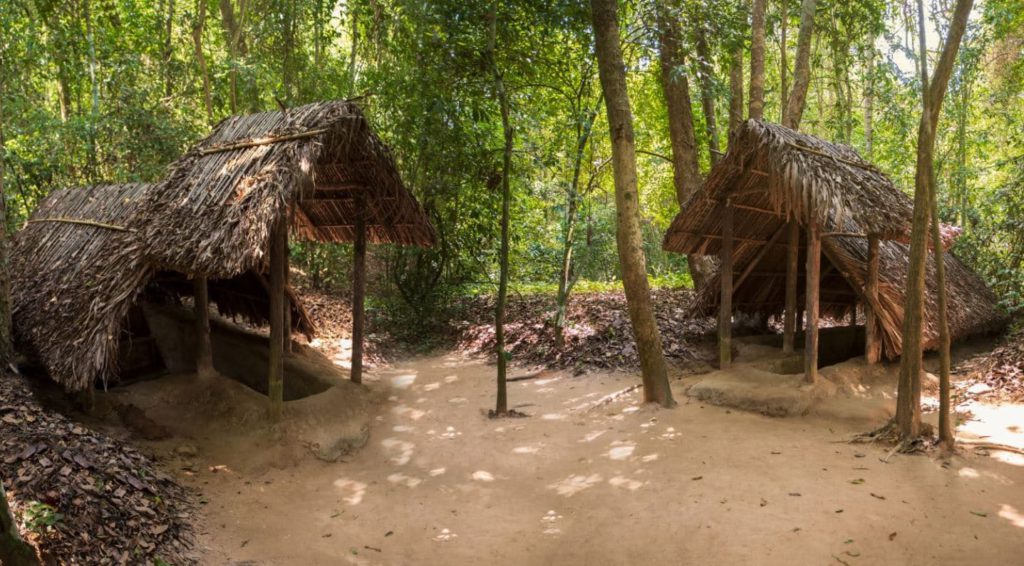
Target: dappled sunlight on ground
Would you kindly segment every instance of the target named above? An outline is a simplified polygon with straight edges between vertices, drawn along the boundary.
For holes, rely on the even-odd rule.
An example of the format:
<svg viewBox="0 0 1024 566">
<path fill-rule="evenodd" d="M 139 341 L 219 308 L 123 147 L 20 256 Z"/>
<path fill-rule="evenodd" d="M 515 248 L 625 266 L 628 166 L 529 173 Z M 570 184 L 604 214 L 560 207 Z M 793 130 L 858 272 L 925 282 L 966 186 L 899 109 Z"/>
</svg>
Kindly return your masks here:
<svg viewBox="0 0 1024 566">
<path fill-rule="evenodd" d="M 998 515 L 1009 522 L 1016 527 L 1020 528 L 1024 528 L 1024 517 L 1013 505 L 1003 504 L 1000 509 Z"/>
<path fill-rule="evenodd" d="M 1015 455 L 991 451 L 991 458 L 965 453 L 945 467 L 927 457 L 895 455 L 885 464 L 888 447 L 845 444 L 864 424 L 816 417 L 778 419 L 703 405 L 677 393 L 681 405 L 672 411 L 642 404 L 636 376 L 609 373 L 576 378 L 561 374 L 509 383 L 509 406 L 529 408 L 530 418 L 488 419 L 485 415 L 494 403 L 494 367 L 448 355 L 372 372 L 367 381 L 385 400 L 365 448 L 338 465 L 303 464 L 256 479 L 264 488 L 258 497 L 231 500 L 238 512 L 209 506 L 211 524 L 232 525 L 210 533 L 212 547 L 226 549 L 219 563 L 252 560 L 259 564 L 334 564 L 344 560 L 368 564 L 596 564 L 687 563 L 760 564 L 834 563 L 834 555 L 851 564 L 1013 562 L 1024 550 L 1021 486 L 1024 469 L 996 459 Z M 979 422 L 962 427 L 980 436 L 1000 425 L 1007 440 L 1016 435 L 1008 413 L 979 411 Z M 235 485 L 250 479 L 224 474 L 211 499 L 238 498 Z"/>
</svg>

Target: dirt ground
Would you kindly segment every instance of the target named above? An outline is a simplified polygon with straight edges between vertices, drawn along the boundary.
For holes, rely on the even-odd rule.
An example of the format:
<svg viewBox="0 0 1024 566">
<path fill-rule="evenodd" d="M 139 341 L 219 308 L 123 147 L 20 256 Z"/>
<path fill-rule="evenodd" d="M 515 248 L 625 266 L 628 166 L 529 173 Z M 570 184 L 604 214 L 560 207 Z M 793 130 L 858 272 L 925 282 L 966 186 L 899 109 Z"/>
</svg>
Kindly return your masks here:
<svg viewBox="0 0 1024 566">
<path fill-rule="evenodd" d="M 600 398 L 638 383 L 636 376 L 610 373 L 574 377 L 562 372 L 510 384 L 510 401 L 529 418 L 490 420 L 482 415 L 493 400 L 493 367 L 452 355 L 417 359 L 372 372 L 367 378 L 371 398 L 382 399 L 379 413 L 373 417 L 367 446 L 338 463 L 323 463 L 299 451 L 272 453 L 273 441 L 242 446 L 193 433 L 198 454 L 177 474 L 202 493 L 204 564 L 630 564 L 663 563 L 769 564 L 953 564 L 1016 563 L 1024 549 L 1024 457 L 997 451 L 984 454 L 967 450 L 947 462 L 924 456 L 888 456 L 886 447 L 845 443 L 852 434 L 872 429 L 885 418 L 877 410 L 849 410 L 856 397 L 824 405 L 804 417 L 774 418 L 699 403 L 682 392 L 698 378 L 676 379 L 675 394 L 681 405 L 670 411 L 639 405 L 639 390 L 595 407 Z M 976 407 L 965 434 L 1024 446 L 1021 406 Z M 181 438 L 155 445 L 169 450 Z"/>
</svg>

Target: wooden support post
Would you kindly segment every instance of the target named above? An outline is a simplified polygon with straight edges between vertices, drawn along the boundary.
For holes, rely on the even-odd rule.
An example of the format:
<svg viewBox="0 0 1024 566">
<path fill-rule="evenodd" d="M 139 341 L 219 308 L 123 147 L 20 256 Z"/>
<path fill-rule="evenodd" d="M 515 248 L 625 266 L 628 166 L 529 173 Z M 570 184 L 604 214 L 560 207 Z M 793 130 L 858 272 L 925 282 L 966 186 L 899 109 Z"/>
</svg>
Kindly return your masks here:
<svg viewBox="0 0 1024 566">
<path fill-rule="evenodd" d="M 785 291 L 784 330 L 783 343 L 783 353 L 792 354 L 795 350 L 795 336 L 797 324 L 797 292 L 798 266 L 800 231 L 799 222 L 795 219 L 790 219 L 788 226 L 788 234 Z"/>
<path fill-rule="evenodd" d="M 270 247 L 270 320 L 269 377 L 268 394 L 270 402 L 269 409 L 269 418 L 272 423 L 280 422 L 283 406 L 284 365 L 283 350 L 285 329 L 284 324 L 285 295 L 284 284 L 286 264 L 287 230 L 287 219 L 283 216 L 272 229 Z"/>
<path fill-rule="evenodd" d="M 196 325 L 196 373 L 201 378 L 208 378 L 215 373 L 212 356 L 211 334 L 209 314 L 208 283 L 206 276 L 197 276 L 193 278 L 194 302 L 194 313 Z"/>
<path fill-rule="evenodd" d="M 818 360 L 819 293 L 821 249 L 820 229 L 814 222 L 813 210 L 810 215 L 811 219 L 807 229 L 806 288 L 805 295 L 806 299 L 805 364 L 806 382 L 813 383 L 817 382 Z"/>
<path fill-rule="evenodd" d="M 365 284 L 366 274 L 365 258 L 366 254 L 366 229 L 364 216 L 365 202 L 361 192 L 357 200 L 358 217 L 356 222 L 355 239 L 353 250 L 352 288 L 352 350 L 350 378 L 353 383 L 362 383 L 364 315 Z"/>
<path fill-rule="evenodd" d="M 718 333 L 720 357 L 720 369 L 728 369 L 732 363 L 731 352 L 732 302 L 733 290 L 733 209 L 727 200 L 724 207 L 722 219 L 722 239 L 720 257 L 721 261 L 720 274 L 721 291 L 720 296 L 720 309 Z"/>
<path fill-rule="evenodd" d="M 868 300 L 864 302 L 866 336 L 865 347 L 865 356 L 867 363 L 874 364 L 879 362 L 881 355 L 881 334 L 873 304 L 877 303 L 878 295 L 879 269 L 879 253 L 880 241 L 878 235 L 870 235 L 868 241 L 868 260 L 865 290 Z"/>
<path fill-rule="evenodd" d="M 293 350 L 292 345 L 292 332 L 291 303 L 290 299 L 286 296 L 283 307 L 283 352 L 285 356 L 290 356 Z M 290 284 L 290 249 L 286 242 L 285 248 L 284 273 L 284 286 L 287 290 Z"/>
</svg>

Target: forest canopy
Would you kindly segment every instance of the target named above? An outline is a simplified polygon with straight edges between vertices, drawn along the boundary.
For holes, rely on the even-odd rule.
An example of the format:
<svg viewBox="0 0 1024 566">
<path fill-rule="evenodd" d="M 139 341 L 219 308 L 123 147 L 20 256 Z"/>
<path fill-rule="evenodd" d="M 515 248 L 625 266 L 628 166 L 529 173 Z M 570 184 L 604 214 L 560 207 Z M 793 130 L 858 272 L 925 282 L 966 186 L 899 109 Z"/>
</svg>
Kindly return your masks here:
<svg viewBox="0 0 1024 566">
<path fill-rule="evenodd" d="M 425 207 L 440 236 L 434 250 L 381 248 L 378 290 L 422 314 L 440 307 L 453 295 L 496 290 L 504 124 L 494 89 L 496 68 L 506 85 L 514 141 L 511 174 L 511 284 L 514 291 L 598 288 L 618 280 L 610 145 L 587 3 L 564 0 L 515 2 L 371 0 L 6 0 L 0 6 L 0 99 L 8 231 L 16 231 L 41 199 L 54 190 L 103 182 L 156 181 L 174 159 L 225 116 L 358 96 L 376 130 L 392 148 L 405 181 Z M 941 220 L 964 230 L 953 251 L 986 279 L 1009 310 L 1022 309 L 1024 281 L 1024 1 L 987 0 L 976 5 L 959 53 L 937 134 L 935 174 Z M 661 236 L 678 210 L 655 23 L 658 9 L 679 23 L 681 56 L 671 72 L 688 80 L 701 175 L 728 145 L 730 72 L 741 55 L 749 78 L 750 7 L 747 1 L 632 0 L 619 4 L 620 25 L 636 134 L 642 225 L 648 269 L 655 285 L 689 285 L 686 258 L 661 251 Z M 818 0 L 811 54 L 811 76 L 801 131 L 853 147 L 909 194 L 914 184 L 916 131 L 920 110 L 916 9 L 910 2 Z M 765 16 L 764 119 L 778 122 L 792 81 L 801 8 L 799 0 L 771 0 Z M 345 285 L 349 257 L 345 248 L 294 243 L 293 258 L 317 286 Z M 951 2 L 929 2 L 929 57 L 937 58 L 952 12 Z M 493 48 L 489 47 L 491 17 L 495 19 Z"/>
</svg>

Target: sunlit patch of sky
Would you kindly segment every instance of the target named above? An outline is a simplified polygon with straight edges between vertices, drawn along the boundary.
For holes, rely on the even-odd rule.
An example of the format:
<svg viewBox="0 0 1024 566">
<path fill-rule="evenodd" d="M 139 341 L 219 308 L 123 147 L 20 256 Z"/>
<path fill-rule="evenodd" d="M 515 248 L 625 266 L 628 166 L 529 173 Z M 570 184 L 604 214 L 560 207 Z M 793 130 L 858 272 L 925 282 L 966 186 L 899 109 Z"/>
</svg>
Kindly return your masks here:
<svg viewBox="0 0 1024 566">
<path fill-rule="evenodd" d="M 916 63 L 917 41 L 916 1 L 909 0 L 906 5 L 911 10 L 915 18 L 912 24 L 914 27 L 912 36 L 906 33 L 902 9 L 890 13 L 886 23 L 886 33 L 879 36 L 874 43 L 877 49 L 888 56 L 901 73 L 905 79 L 909 80 L 917 76 L 918 72 Z M 935 16 L 936 4 L 932 1 L 926 0 L 924 4 L 926 23 L 926 37 L 927 47 L 931 55 L 929 61 L 933 65 L 938 52 L 942 47 L 944 38 L 943 33 L 948 25 L 948 15 L 937 22 Z M 969 25 L 979 21 L 984 9 L 984 0 L 975 0 L 969 21 Z M 943 2 L 952 10 L 952 2 Z M 906 45 L 908 37 L 914 45 Z"/>
</svg>

